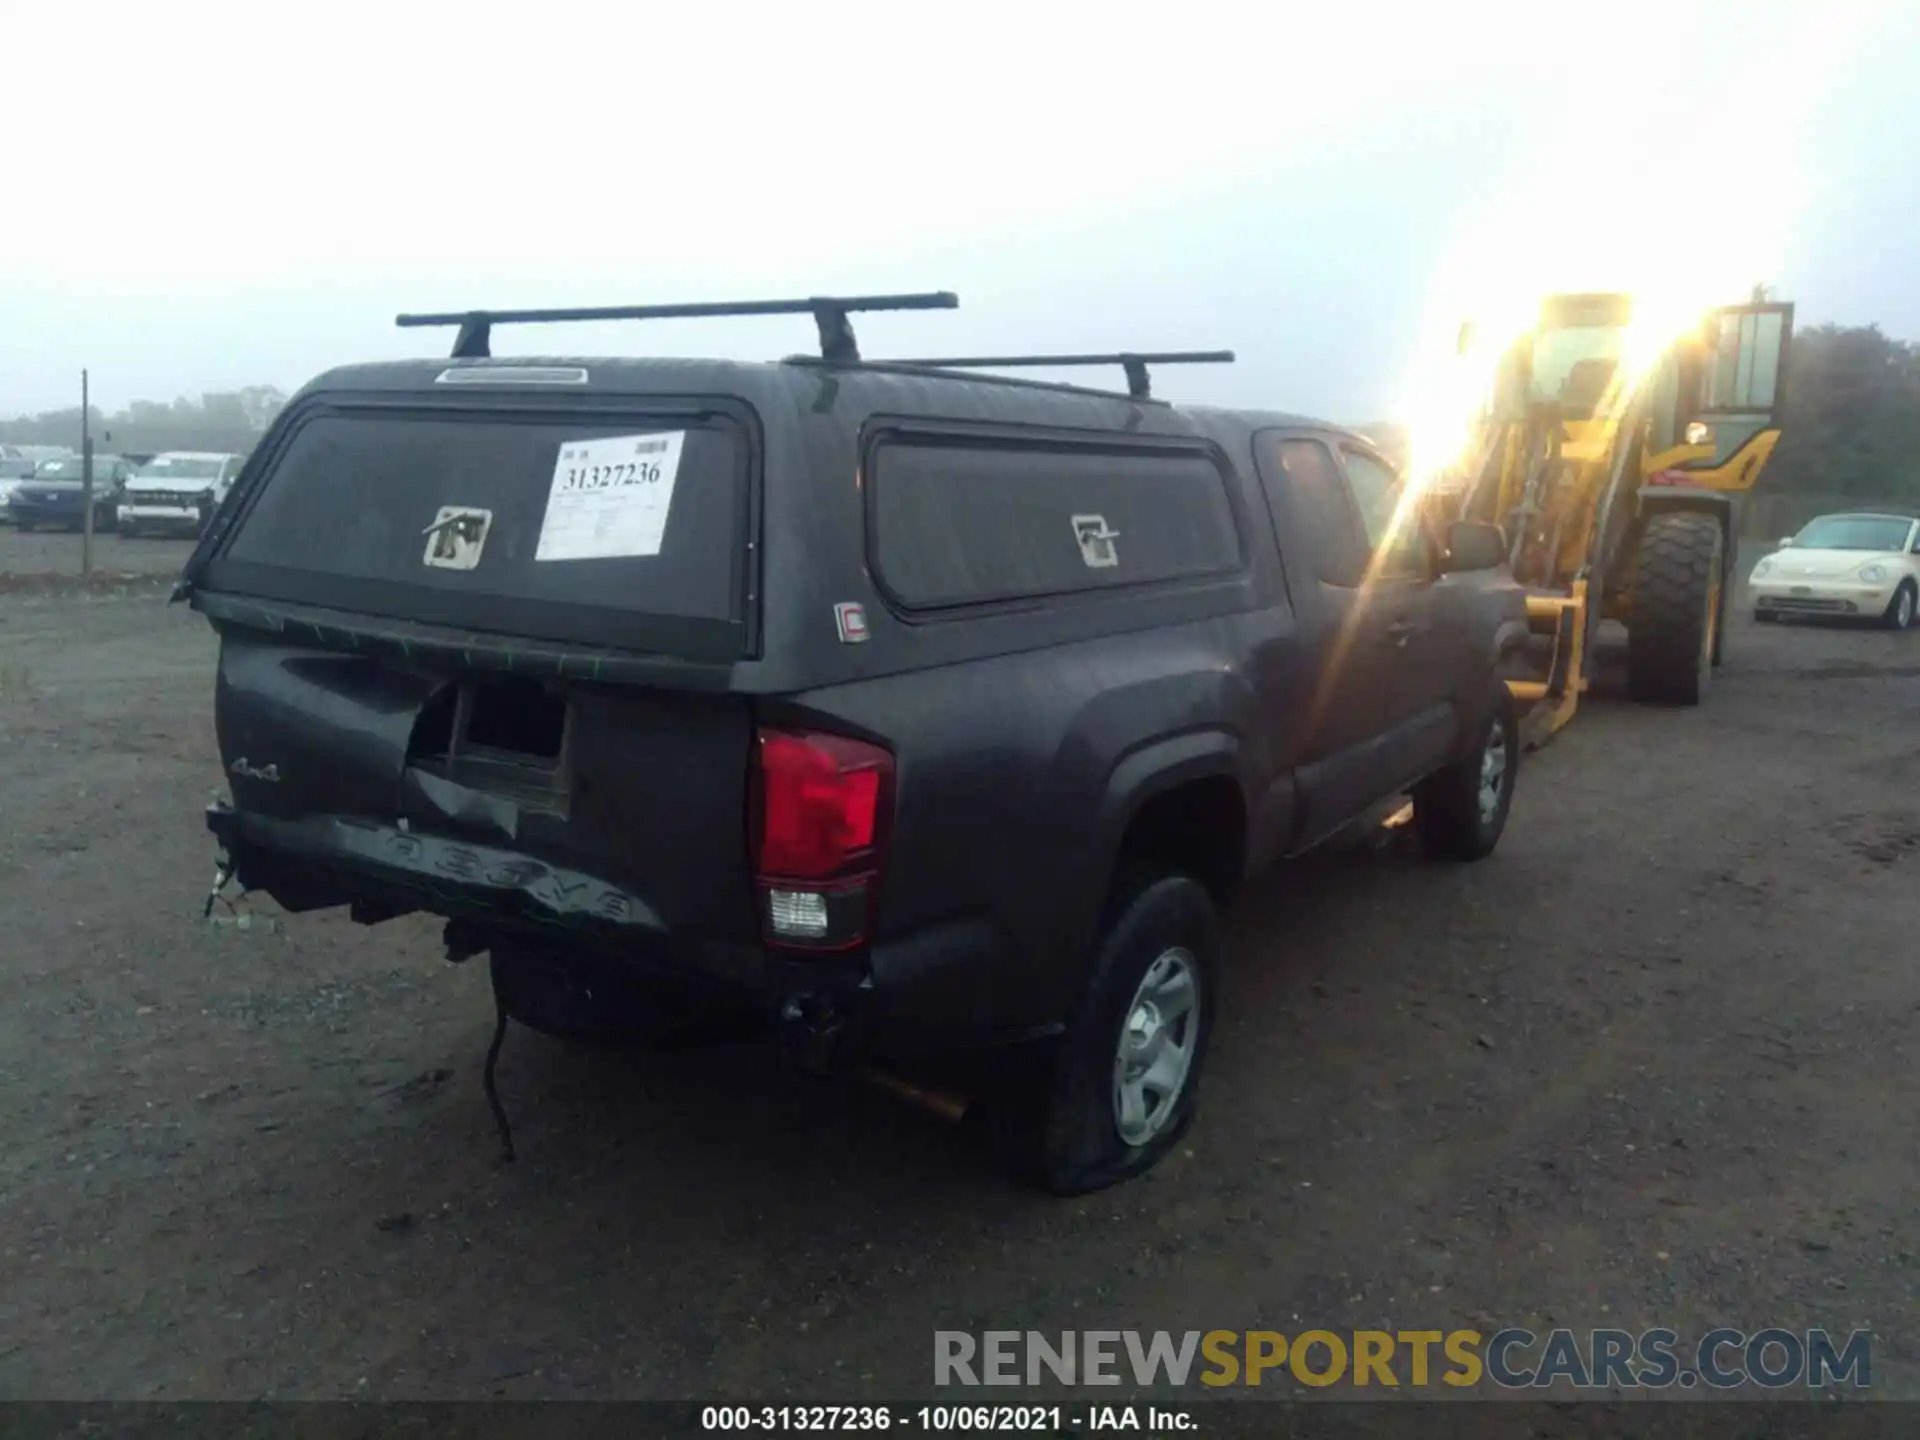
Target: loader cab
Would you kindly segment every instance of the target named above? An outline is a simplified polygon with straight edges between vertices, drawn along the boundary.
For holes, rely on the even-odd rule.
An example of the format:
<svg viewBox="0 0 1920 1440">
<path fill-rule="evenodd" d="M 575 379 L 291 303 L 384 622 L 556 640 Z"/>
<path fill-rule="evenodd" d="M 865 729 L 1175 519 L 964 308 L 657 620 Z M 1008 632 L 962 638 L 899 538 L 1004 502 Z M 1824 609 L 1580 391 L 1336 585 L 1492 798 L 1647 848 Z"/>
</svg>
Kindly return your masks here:
<svg viewBox="0 0 1920 1440">
<path fill-rule="evenodd" d="M 1565 419 L 1575 422 L 1593 420 L 1613 398 L 1631 313 L 1630 298 L 1620 295 L 1571 295 L 1551 297 L 1543 303 L 1537 329 L 1523 341 L 1528 407 L 1554 406 Z"/>
<path fill-rule="evenodd" d="M 1668 359 L 1676 368 L 1671 444 L 1701 447 L 1689 468 L 1720 472 L 1735 483 L 1724 488 L 1748 489 L 1771 448 L 1783 403 L 1793 306 L 1763 302 L 1709 311 L 1699 328 L 1671 349 Z"/>
<path fill-rule="evenodd" d="M 1499 359 L 1478 422 L 1481 428 L 1541 424 L 1551 420 L 1582 435 L 1594 419 L 1613 407 L 1630 314 L 1630 299 L 1617 295 L 1570 295 L 1550 297 L 1543 302 L 1532 328 L 1514 338 Z M 1463 354 L 1472 344 L 1474 326 L 1463 324 L 1458 345 Z"/>
<path fill-rule="evenodd" d="M 1697 327 L 1677 337 L 1640 375 L 1619 372 L 1632 319 L 1632 297 L 1615 293 L 1550 296 L 1542 304 L 1535 329 L 1517 341 L 1503 364 L 1492 409 L 1497 420 L 1512 423 L 1546 411 L 1560 418 L 1577 452 L 1594 459 L 1605 454 L 1611 425 L 1625 415 L 1629 400 L 1637 396 L 1645 429 L 1645 473 L 1657 484 L 1686 484 L 1731 491 L 1750 489 L 1777 441 L 1792 323 L 1793 305 L 1763 301 L 1708 310 Z"/>
<path fill-rule="evenodd" d="M 1541 305 L 1535 327 L 1515 341 L 1499 368 L 1492 407 L 1495 420 L 1517 421 L 1548 407 L 1574 423 L 1604 418 L 1627 398 L 1622 384 L 1630 384 L 1645 397 L 1652 451 L 1687 445 L 1695 452 L 1687 458 L 1705 469 L 1724 464 L 1758 434 L 1777 425 L 1794 309 L 1790 304 L 1759 302 L 1710 310 L 1697 328 L 1677 338 L 1641 376 L 1621 376 L 1620 368 L 1633 315 L 1632 297 L 1618 293 L 1549 296 Z"/>
</svg>

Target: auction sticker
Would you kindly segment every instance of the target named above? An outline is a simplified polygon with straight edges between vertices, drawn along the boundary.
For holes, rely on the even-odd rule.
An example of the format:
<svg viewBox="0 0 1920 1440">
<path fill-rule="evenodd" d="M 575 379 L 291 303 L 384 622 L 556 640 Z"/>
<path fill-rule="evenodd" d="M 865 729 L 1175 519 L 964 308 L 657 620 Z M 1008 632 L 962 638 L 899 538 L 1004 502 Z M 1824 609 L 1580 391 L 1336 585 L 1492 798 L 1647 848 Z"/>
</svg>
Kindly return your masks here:
<svg viewBox="0 0 1920 1440">
<path fill-rule="evenodd" d="M 566 441 L 559 447 L 535 561 L 557 561 L 656 556 L 660 551 L 685 439 L 684 431 Z"/>
</svg>

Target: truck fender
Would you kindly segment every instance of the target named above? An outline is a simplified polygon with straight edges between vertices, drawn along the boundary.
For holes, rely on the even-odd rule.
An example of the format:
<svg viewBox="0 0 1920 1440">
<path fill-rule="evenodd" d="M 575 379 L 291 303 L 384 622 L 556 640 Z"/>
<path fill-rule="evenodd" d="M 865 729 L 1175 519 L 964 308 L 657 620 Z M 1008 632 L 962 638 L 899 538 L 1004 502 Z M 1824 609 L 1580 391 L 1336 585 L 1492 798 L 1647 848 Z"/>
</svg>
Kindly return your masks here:
<svg viewBox="0 0 1920 1440">
<path fill-rule="evenodd" d="M 1241 746 L 1238 737 L 1224 730 L 1208 728 L 1156 739 L 1125 752 L 1110 771 L 1099 811 L 1098 829 L 1104 854 L 1114 854 L 1130 820 L 1147 801 L 1190 780 L 1223 776 L 1232 779 L 1246 794 L 1240 775 Z"/>
<path fill-rule="evenodd" d="M 1206 728 L 1153 739 L 1123 753 L 1110 770 L 1098 810 L 1092 855 L 1095 866 L 1085 879 L 1089 889 L 1077 913 L 1098 917 L 1114 876 L 1126 830 L 1142 808 L 1156 797 L 1195 780 L 1222 778 L 1231 782 L 1240 794 L 1243 832 L 1235 837 L 1243 871 L 1255 823 L 1255 806 L 1244 775 L 1244 756 L 1239 736 L 1222 729 Z"/>
</svg>

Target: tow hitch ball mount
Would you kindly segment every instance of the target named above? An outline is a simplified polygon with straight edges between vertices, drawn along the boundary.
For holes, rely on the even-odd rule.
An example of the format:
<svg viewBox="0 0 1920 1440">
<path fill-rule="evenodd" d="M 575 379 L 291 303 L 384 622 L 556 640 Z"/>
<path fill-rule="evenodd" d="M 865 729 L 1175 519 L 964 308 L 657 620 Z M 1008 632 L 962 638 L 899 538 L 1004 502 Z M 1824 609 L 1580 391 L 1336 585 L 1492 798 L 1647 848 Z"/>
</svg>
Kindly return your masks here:
<svg viewBox="0 0 1920 1440">
<path fill-rule="evenodd" d="M 779 1005 L 777 1031 L 780 1053 L 803 1072 L 819 1075 L 837 1073 L 835 1060 L 844 1039 L 848 1021 L 830 996 L 805 993 L 787 996 Z M 970 1108 L 970 1097 L 926 1085 L 871 1063 L 857 1063 L 850 1071 L 851 1077 L 949 1123 L 959 1124 Z"/>
<path fill-rule="evenodd" d="M 805 992 L 786 995 L 778 1004 L 776 1031 L 780 1056 L 805 1074 L 824 1075 L 833 1072 L 835 1056 L 847 1027 L 846 1018 L 830 996 Z"/>
</svg>

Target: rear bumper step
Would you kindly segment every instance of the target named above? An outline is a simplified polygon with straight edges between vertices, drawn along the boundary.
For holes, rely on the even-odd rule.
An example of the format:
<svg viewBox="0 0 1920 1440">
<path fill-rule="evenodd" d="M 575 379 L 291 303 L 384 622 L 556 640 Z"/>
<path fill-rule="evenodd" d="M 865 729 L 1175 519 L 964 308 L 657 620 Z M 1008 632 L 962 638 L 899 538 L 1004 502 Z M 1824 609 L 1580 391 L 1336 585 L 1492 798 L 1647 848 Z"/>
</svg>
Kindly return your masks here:
<svg viewBox="0 0 1920 1440">
<path fill-rule="evenodd" d="M 288 820 L 237 811 L 218 802 L 207 809 L 208 828 L 233 857 L 240 882 L 250 889 L 273 890 L 258 880 L 279 880 L 284 888 L 291 871 L 312 867 L 315 887 L 323 887 L 332 872 L 364 871 L 362 880 L 420 889 L 423 903 L 413 908 L 436 909 L 425 900 L 477 901 L 491 908 L 507 905 L 558 923 L 592 924 L 657 932 L 660 923 L 649 907 L 636 896 L 589 875 L 552 866 L 528 856 L 473 842 L 416 833 L 407 828 L 333 816 Z M 369 898 L 358 894 L 301 905 L 306 896 L 296 892 L 296 903 L 281 902 L 294 911 Z M 361 889 L 340 872 L 341 888 Z"/>
</svg>

